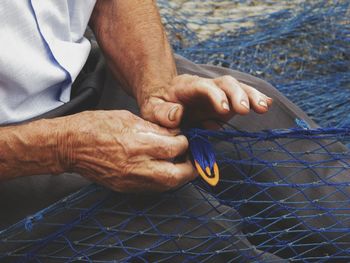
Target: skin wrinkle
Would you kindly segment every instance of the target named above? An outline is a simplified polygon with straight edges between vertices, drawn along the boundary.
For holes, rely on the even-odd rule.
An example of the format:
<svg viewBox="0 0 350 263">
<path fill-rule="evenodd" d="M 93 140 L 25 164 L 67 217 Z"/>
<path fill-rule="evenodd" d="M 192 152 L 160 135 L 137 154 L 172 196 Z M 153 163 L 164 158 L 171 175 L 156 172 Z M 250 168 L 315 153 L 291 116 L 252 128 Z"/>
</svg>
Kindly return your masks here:
<svg viewBox="0 0 350 263">
<path fill-rule="evenodd" d="M 0 167 L 0 181 L 21 176 L 39 174 L 43 171 L 49 172 L 55 174 L 62 172 L 61 167 L 56 162 L 57 158 L 56 137 L 57 126 L 54 122 L 47 120 L 42 120 L 42 121 L 29 124 L 24 127 L 18 125 L 0 129 L 6 131 L 1 133 L 0 134 L 0 155 L 4 158 L 2 164 Z M 34 136 L 35 133 L 40 134 L 40 136 Z M 42 134 L 42 130 L 45 130 L 45 134 Z"/>
<path fill-rule="evenodd" d="M 165 69 L 154 67 L 160 56 L 157 54 L 165 52 L 159 52 L 159 50 L 171 50 L 168 46 L 164 30 L 159 21 L 159 14 L 155 6 L 151 5 L 149 1 L 142 2 L 136 1 L 120 3 L 119 6 L 121 8 L 120 13 L 110 18 L 106 17 L 98 23 L 94 23 L 96 32 L 101 32 L 100 28 L 109 23 L 115 23 L 115 17 L 121 19 L 119 28 L 113 28 L 116 30 L 114 34 L 125 35 L 124 38 L 117 39 L 118 43 L 117 47 L 109 45 L 101 46 L 105 53 L 109 53 L 118 54 L 112 49 L 119 49 L 119 52 L 125 55 L 128 59 L 121 60 L 116 57 L 112 60 L 117 63 L 121 63 L 121 67 L 114 64 L 117 69 L 112 71 L 123 79 L 119 79 L 122 83 L 126 83 L 133 91 L 134 95 L 140 102 L 143 90 L 150 89 L 154 89 L 154 87 L 163 87 L 165 83 L 155 83 L 159 78 L 155 76 L 164 72 L 164 76 L 167 76 L 169 83 L 173 77 L 169 75 L 169 69 L 175 69 L 175 65 L 172 59 L 166 59 L 172 56 L 172 52 L 165 56 L 166 61 L 171 61 L 171 65 L 165 67 Z M 131 73 L 124 70 L 123 74 L 122 68 L 140 68 L 141 75 L 131 78 L 126 76 Z M 96 36 L 103 42 L 108 37 L 104 33 Z M 127 14 L 122 12 L 126 5 L 131 5 Z M 136 32 L 141 37 L 137 37 L 142 41 L 134 42 Z M 134 48 L 130 49 L 130 43 L 133 43 Z M 141 87 L 136 93 L 136 87 Z M 125 79 L 132 80 L 132 82 L 125 81 Z M 124 16 L 133 17 L 129 19 Z M 152 86 L 148 84 L 153 82 Z M 98 9 L 104 8 L 100 6 Z M 152 33 L 149 35 L 150 29 Z"/>
<path fill-rule="evenodd" d="M 60 151 L 58 148 L 57 152 L 58 158 L 58 162 L 64 171 L 73 171 L 75 164 L 76 166 L 76 161 L 74 157 L 74 152 L 75 146 L 73 143 L 74 134 L 70 133 L 65 134 L 65 136 L 60 136 L 59 132 L 57 132 L 56 135 L 58 139 L 57 140 L 57 148 L 61 147 Z"/>
<path fill-rule="evenodd" d="M 182 184 L 196 177 L 194 168 L 189 161 L 183 161 L 175 164 L 167 159 L 185 151 L 188 147 L 187 139 L 178 136 L 180 123 L 184 116 L 185 109 L 189 121 L 208 118 L 218 118 L 225 119 L 234 112 L 225 115 L 219 105 L 230 95 L 224 92 L 231 87 L 221 87 L 215 84 L 216 79 L 205 79 L 190 75 L 178 75 L 172 50 L 161 22 L 160 17 L 155 1 L 147 0 L 98 0 L 89 23 L 111 71 L 126 91 L 134 96 L 140 108 L 142 119 L 126 111 L 89 111 L 69 116 L 47 120 L 41 120 L 25 124 L 0 128 L 0 154 L 2 161 L 0 165 L 0 181 L 17 177 L 38 174 L 59 174 L 67 171 L 79 173 L 85 177 L 118 191 L 124 192 L 145 191 L 149 190 L 160 191 Z M 175 106 L 179 107 L 174 120 L 168 119 L 169 113 Z M 266 112 L 264 108 L 256 106 L 255 111 Z M 194 80 L 207 83 L 205 85 L 195 84 Z M 241 84 L 239 88 L 244 92 Z M 156 149 L 156 153 L 151 153 Z"/>
<path fill-rule="evenodd" d="M 101 125 L 104 132 L 97 135 L 91 134 L 91 139 L 98 139 L 100 143 L 96 149 L 90 149 L 94 151 L 93 156 L 89 151 L 89 147 L 83 149 L 84 155 L 78 149 L 76 157 L 78 161 L 77 172 L 83 174 L 87 177 L 119 191 L 133 191 L 137 184 L 142 184 L 146 180 L 156 180 L 159 182 L 155 185 L 154 190 L 161 191 L 167 183 L 167 173 L 164 172 L 173 166 L 168 163 L 162 163 L 162 165 L 167 165 L 169 168 L 160 167 L 156 164 L 160 161 L 154 158 L 149 152 L 150 147 L 154 147 L 158 142 L 158 147 L 162 147 L 163 156 L 160 158 L 167 158 L 168 145 L 163 143 L 161 144 L 156 140 L 157 136 L 167 137 L 166 136 L 154 133 L 152 129 L 148 128 L 149 132 L 141 132 L 133 128 L 136 123 L 145 123 L 140 117 L 131 117 L 131 113 L 124 111 L 117 111 L 109 112 L 110 116 L 106 117 L 110 122 L 101 119 L 102 114 L 107 113 L 98 111 L 85 114 L 95 120 L 100 120 Z M 179 148 L 179 152 L 183 151 L 183 148 L 187 148 L 187 142 L 186 140 L 179 144 L 172 144 Z M 131 178 L 134 183 L 130 185 L 124 180 L 126 175 Z M 114 126 L 110 123 L 114 123 L 118 120 L 125 125 L 118 128 L 119 125 Z M 110 140 L 118 142 L 111 145 Z M 70 118 L 79 118 L 76 114 Z M 90 129 L 93 131 L 102 129 Z M 123 136 L 117 136 L 117 134 L 123 134 Z M 164 131 L 168 131 L 165 129 L 158 129 Z M 191 168 L 191 163 L 187 165 Z M 83 141 L 87 138 L 81 138 Z M 96 116 L 89 116 L 92 114 Z M 171 135 L 174 139 L 174 135 Z"/>
</svg>

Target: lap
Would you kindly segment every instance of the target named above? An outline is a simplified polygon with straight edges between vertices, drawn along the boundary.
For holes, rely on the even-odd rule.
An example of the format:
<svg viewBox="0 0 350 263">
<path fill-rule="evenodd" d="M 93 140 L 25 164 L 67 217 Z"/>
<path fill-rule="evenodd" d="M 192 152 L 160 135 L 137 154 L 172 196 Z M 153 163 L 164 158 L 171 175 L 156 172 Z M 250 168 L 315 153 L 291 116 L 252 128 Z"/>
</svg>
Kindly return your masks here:
<svg viewBox="0 0 350 263">
<path fill-rule="evenodd" d="M 230 152 L 224 157 L 230 160 L 246 160 L 245 165 L 238 161 L 221 169 L 221 177 L 225 180 L 212 192 L 226 203 L 234 203 L 241 216 L 254 219 L 252 224 L 247 224 L 244 231 L 259 234 L 250 239 L 255 245 L 267 242 L 278 246 L 280 242 L 292 242 L 294 246 L 280 251 L 279 255 L 288 256 L 300 254 L 318 256 L 326 254 L 333 255 L 346 255 L 346 249 L 350 242 L 350 235 L 344 234 L 340 237 L 335 225 L 350 226 L 350 222 L 346 219 L 350 214 L 350 210 L 342 206 L 347 203 L 350 193 L 349 187 L 339 186 L 339 182 L 348 182 L 349 169 L 338 169 L 348 161 L 332 158 L 332 154 L 347 152 L 347 148 L 342 143 L 324 139 L 314 140 L 301 138 L 297 140 L 293 139 L 265 140 L 259 141 L 236 148 L 230 143 L 218 142 L 214 145 L 218 152 Z M 255 88 L 273 98 L 274 102 L 268 113 L 261 115 L 251 112 L 245 116 L 235 116 L 229 121 L 229 125 L 245 131 L 259 131 L 271 129 L 284 129 L 296 127 L 296 119 L 305 120 L 312 129 L 320 127 L 296 105 L 285 97 L 270 84 L 262 80 L 240 72 L 208 65 L 195 65 L 181 59 L 179 64 L 181 73 L 199 74 L 204 77 L 215 77 L 223 75 L 231 75 L 238 80 Z M 274 237 L 272 233 L 279 233 L 286 229 L 297 229 L 293 235 L 293 231 L 284 236 L 279 234 Z M 250 183 L 236 184 L 248 179 L 258 183 L 266 183 L 266 187 Z M 319 187 L 295 187 L 296 184 L 319 184 Z M 287 187 L 268 186 L 274 183 L 282 183 L 291 186 Z M 275 162 L 277 166 L 270 167 L 266 164 Z M 328 229 L 323 232 L 317 229 Z M 300 153 L 310 153 L 301 156 Z M 287 164 L 283 166 L 283 159 Z M 311 232 L 310 228 L 317 230 Z"/>
<path fill-rule="evenodd" d="M 42 208 L 87 184 L 86 180 L 76 175 L 72 176 L 68 175 L 52 176 L 47 175 L 28 178 L 20 178 L 0 185 L 0 209 L 1 213 L 0 224 L 2 228 Z M 313 127 L 318 127 L 303 111 L 286 98 L 268 83 L 253 76 L 236 71 L 207 65 L 197 65 L 181 57 L 176 57 L 177 68 L 179 73 L 195 74 L 205 77 L 216 77 L 222 75 L 231 75 L 241 81 L 256 88 L 274 99 L 274 104 L 269 113 L 262 115 L 252 113 L 244 117 L 236 116 L 229 122 L 240 129 L 253 131 L 276 128 L 289 128 L 295 126 L 295 118 L 305 119 Z M 237 220 L 238 213 L 233 209 L 219 204 L 215 201 L 208 201 L 209 197 L 205 194 L 200 200 L 202 208 L 191 210 L 194 216 L 191 220 L 187 220 L 183 229 L 179 229 L 179 233 L 187 233 L 191 228 L 195 228 L 199 222 L 196 218 L 204 211 L 211 211 L 205 215 L 207 223 L 199 232 L 193 234 L 195 240 L 180 239 L 181 247 L 185 248 L 198 246 L 201 235 L 210 229 L 210 233 L 226 232 L 230 234 L 234 240 L 229 242 L 214 238 L 211 242 L 214 242 L 211 251 L 220 250 L 227 247 L 231 258 L 240 249 L 244 251 L 250 251 L 251 255 L 257 255 L 257 253 L 246 238 L 241 234 L 240 226 L 232 225 L 233 220 Z M 137 114 L 138 108 L 135 100 L 127 95 L 109 74 L 107 74 L 104 91 L 98 106 L 99 109 L 127 109 Z M 164 231 L 168 236 L 175 224 L 179 224 L 173 216 L 179 213 L 173 200 L 167 198 L 162 205 L 154 210 L 154 214 L 165 212 L 167 217 L 174 218 L 165 224 Z M 189 185 L 185 195 L 178 194 L 176 202 L 183 204 L 181 209 L 188 210 L 194 206 L 193 201 L 199 199 L 192 197 L 199 192 Z M 133 200 L 130 205 L 136 205 L 142 210 L 155 204 L 150 198 L 146 203 Z M 212 219 L 225 213 L 232 224 L 224 224 L 216 222 Z M 150 241 L 144 236 L 140 236 L 138 244 L 149 245 Z M 228 256 L 226 251 L 217 257 L 222 259 Z M 213 210 L 213 203 L 219 209 Z M 105 218 L 108 222 L 114 218 Z M 137 227 L 130 224 L 130 229 Z M 183 196 L 193 196 L 187 199 Z M 175 249 L 170 246 L 166 249 Z"/>
<path fill-rule="evenodd" d="M 44 208 L 87 185 L 91 183 L 77 174 L 63 174 L 61 175 L 39 175 L 23 178 L 16 178 L 16 179 L 0 183 L 0 230 L 5 228 L 30 215 Z"/>
<path fill-rule="evenodd" d="M 191 74 L 198 75 L 203 77 L 212 78 L 218 77 L 224 75 L 230 75 L 238 80 L 251 86 L 266 94 L 274 99 L 274 103 L 268 113 L 262 115 L 252 112 L 245 116 L 236 116 L 230 121 L 241 129 L 252 131 L 258 131 L 266 129 L 290 128 L 295 126 L 295 118 L 303 119 L 312 127 L 317 128 L 317 124 L 298 107 L 288 99 L 269 83 L 263 80 L 242 72 L 220 67 L 208 65 L 198 65 L 180 56 L 175 56 L 177 69 L 179 74 Z M 126 109 L 136 114 L 139 114 L 139 110 L 136 102 L 132 97 L 128 96 L 125 92 L 110 74 L 107 74 L 104 92 L 98 106 L 99 109 Z"/>
</svg>

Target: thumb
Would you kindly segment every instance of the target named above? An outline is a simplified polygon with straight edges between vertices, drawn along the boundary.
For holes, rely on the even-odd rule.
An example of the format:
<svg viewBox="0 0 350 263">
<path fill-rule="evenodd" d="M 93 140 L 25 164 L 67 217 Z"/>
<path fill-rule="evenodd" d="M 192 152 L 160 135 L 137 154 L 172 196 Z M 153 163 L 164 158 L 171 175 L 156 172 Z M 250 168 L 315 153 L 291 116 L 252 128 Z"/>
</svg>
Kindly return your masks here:
<svg viewBox="0 0 350 263">
<path fill-rule="evenodd" d="M 159 98 L 151 98 L 141 107 L 141 114 L 144 119 L 168 128 L 177 128 L 180 124 L 183 114 L 184 108 L 181 104 L 170 102 L 165 101 Z"/>
</svg>

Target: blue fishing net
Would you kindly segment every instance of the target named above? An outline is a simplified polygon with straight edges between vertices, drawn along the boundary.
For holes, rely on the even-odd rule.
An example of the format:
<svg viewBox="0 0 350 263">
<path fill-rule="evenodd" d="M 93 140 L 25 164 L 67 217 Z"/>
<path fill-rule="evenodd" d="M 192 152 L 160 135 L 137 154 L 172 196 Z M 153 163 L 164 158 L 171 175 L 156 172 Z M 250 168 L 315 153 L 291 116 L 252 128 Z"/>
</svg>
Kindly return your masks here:
<svg viewBox="0 0 350 263">
<path fill-rule="evenodd" d="M 350 68 L 350 1 L 276 1 L 270 0 L 166 1 L 160 0 L 158 4 L 175 51 L 198 63 L 207 63 L 240 70 L 268 80 L 293 101 L 301 107 L 324 128 L 311 129 L 301 120 L 296 120 L 296 126 L 289 129 L 252 132 L 243 131 L 231 126 L 219 131 L 192 129 L 183 131 L 189 139 L 193 158 L 203 166 L 212 165 L 214 158 L 220 168 L 221 182 L 215 187 L 211 187 L 199 179 L 177 190 L 161 194 L 119 194 L 93 184 L 0 232 L 0 262 L 212 262 L 216 260 L 224 262 L 285 262 L 346 262 L 350 261 L 350 153 L 346 145 L 350 140 L 349 118 Z"/>
<path fill-rule="evenodd" d="M 193 0 L 180 2 L 158 1 L 163 9 L 163 14 L 176 52 L 197 63 L 212 64 L 239 70 L 264 79 L 270 82 L 323 126 L 343 126 L 349 123 L 349 112 L 350 106 L 348 100 L 350 93 L 350 73 L 349 6 L 349 1 L 326 1 L 322 0 L 298 1 L 275 1 L 271 0 L 251 1 L 232 0 L 208 1 Z"/>
<path fill-rule="evenodd" d="M 155 194 L 131 195 L 115 193 L 100 186 L 92 185 L 25 219 L 0 233 L 0 261 L 7 259 L 11 262 L 60 262 L 65 261 L 112 262 L 212 262 L 216 260 L 220 262 L 282 262 L 281 258 L 300 262 L 348 262 L 350 255 L 350 181 L 349 177 L 350 153 L 338 140 L 350 141 L 350 129 L 297 129 L 279 130 L 252 133 L 230 129 L 219 132 L 193 129 L 187 132 L 191 144 L 203 141 L 212 145 L 221 171 L 221 182 L 215 187 L 211 187 L 199 180 L 185 186 L 178 190 L 160 195 Z"/>
</svg>

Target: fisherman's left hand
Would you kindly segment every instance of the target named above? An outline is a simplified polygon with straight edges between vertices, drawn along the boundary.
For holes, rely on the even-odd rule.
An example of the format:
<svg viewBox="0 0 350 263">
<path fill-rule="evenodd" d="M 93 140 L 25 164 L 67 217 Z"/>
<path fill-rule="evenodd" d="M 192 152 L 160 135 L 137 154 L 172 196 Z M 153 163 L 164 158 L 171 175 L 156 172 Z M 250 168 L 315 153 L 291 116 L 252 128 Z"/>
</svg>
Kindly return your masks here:
<svg viewBox="0 0 350 263">
<path fill-rule="evenodd" d="M 194 75 L 189 75 L 185 74 L 174 77 L 170 84 L 158 87 L 147 89 L 151 91 L 144 95 L 140 104 L 141 114 L 143 118 L 166 127 L 173 128 L 179 127 L 180 123 L 184 116 L 191 122 L 199 122 L 209 128 L 216 128 L 212 121 L 207 120 L 218 119 L 224 121 L 228 121 L 234 114 L 247 115 L 251 109 L 258 113 L 263 113 L 267 112 L 272 103 L 272 99 L 252 87 L 240 82 L 231 76 L 224 76 L 213 79 L 199 77 Z"/>
</svg>

